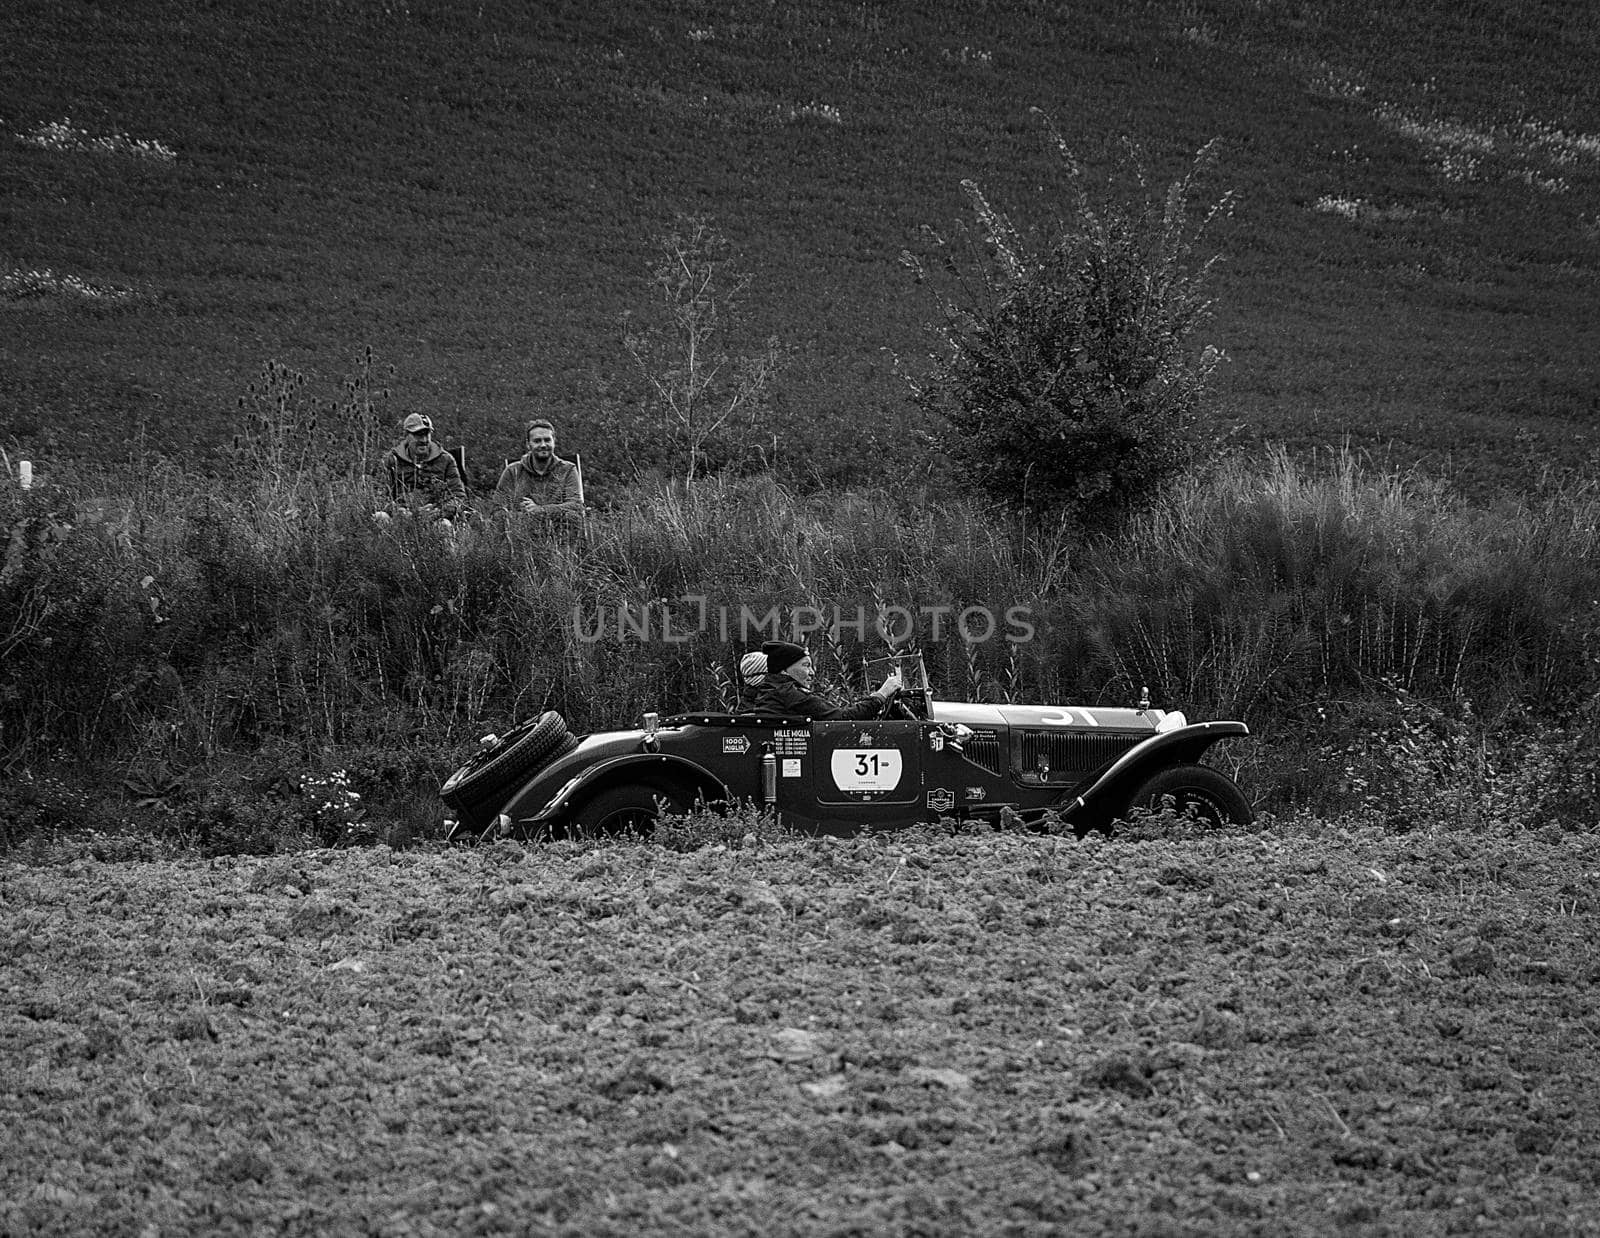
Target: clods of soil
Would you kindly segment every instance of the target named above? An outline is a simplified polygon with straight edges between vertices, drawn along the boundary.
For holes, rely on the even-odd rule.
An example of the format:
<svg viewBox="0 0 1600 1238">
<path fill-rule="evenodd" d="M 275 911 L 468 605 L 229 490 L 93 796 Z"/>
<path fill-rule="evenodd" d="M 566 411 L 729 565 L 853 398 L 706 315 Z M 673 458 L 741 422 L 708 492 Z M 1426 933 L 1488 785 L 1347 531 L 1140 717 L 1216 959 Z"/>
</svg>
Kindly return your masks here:
<svg viewBox="0 0 1600 1238">
<path fill-rule="evenodd" d="M 1004 834 L 781 842 L 680 853 L 647 846 L 330 851 L 276 858 L 0 870 L 0 1234 L 366 1233 L 1427 1234 L 1600 1233 L 1600 909 L 1600 841 L 1588 834 L 1388 836 L 1351 827 L 1271 828 L 1264 831 L 1085 842 Z"/>
</svg>

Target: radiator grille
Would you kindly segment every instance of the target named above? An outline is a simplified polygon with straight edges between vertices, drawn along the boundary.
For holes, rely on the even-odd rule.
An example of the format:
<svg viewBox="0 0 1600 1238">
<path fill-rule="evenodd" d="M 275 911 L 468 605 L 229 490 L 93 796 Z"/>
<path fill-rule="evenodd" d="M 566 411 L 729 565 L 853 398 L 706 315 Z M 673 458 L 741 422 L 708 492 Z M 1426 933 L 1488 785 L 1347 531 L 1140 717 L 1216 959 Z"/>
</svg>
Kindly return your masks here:
<svg viewBox="0 0 1600 1238">
<path fill-rule="evenodd" d="M 994 734 L 974 734 L 963 741 L 961 750 L 965 759 L 993 774 L 999 775 L 1003 769 L 1001 745 L 999 740 Z"/>
<path fill-rule="evenodd" d="M 1148 736 L 1141 734 L 1032 732 L 1021 735 L 1020 771 L 1024 773 L 1039 772 L 1041 757 L 1046 762 L 1050 771 L 1048 778 L 1052 782 L 1071 774 L 1082 775 L 1109 763 Z"/>
</svg>

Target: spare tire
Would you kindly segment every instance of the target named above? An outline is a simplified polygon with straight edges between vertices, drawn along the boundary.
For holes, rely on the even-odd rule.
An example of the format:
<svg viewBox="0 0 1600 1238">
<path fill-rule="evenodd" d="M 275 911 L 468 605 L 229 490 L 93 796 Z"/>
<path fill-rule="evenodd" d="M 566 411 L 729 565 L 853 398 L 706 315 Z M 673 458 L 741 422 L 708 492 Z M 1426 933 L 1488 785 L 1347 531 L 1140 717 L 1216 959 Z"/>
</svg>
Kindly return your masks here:
<svg viewBox="0 0 1600 1238">
<path fill-rule="evenodd" d="M 551 753 L 533 763 L 520 774 L 503 784 L 486 786 L 477 798 L 465 799 L 451 805 L 456 811 L 457 822 L 447 835 L 446 842 L 482 840 L 495 820 L 499 811 L 523 784 L 541 768 L 564 757 L 579 746 L 580 739 L 569 733 L 564 736 Z M 452 792 L 452 799 L 461 798 Z"/>
<path fill-rule="evenodd" d="M 463 812 L 477 815 L 496 798 L 559 751 L 569 751 L 577 745 L 560 714 L 554 711 L 546 711 L 537 718 L 514 729 L 485 747 L 451 775 L 441 788 L 440 797 L 444 803 Z"/>
</svg>

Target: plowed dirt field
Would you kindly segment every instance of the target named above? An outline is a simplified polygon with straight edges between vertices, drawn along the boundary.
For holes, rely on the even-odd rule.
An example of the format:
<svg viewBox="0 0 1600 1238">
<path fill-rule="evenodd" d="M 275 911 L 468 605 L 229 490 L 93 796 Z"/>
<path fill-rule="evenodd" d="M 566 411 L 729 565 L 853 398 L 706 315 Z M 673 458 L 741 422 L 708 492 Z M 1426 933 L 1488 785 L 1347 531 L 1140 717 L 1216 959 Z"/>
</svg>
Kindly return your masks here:
<svg viewBox="0 0 1600 1238">
<path fill-rule="evenodd" d="M 1590 834 L 1388 836 L 1356 827 L 1269 825 L 1255 832 L 1079 841 L 1000 834 L 770 842 L 681 853 L 648 846 L 325 851 L 286 858 L 0 868 L 0 1234 L 1286 1234 L 1600 1234 L 1600 837 Z"/>
</svg>

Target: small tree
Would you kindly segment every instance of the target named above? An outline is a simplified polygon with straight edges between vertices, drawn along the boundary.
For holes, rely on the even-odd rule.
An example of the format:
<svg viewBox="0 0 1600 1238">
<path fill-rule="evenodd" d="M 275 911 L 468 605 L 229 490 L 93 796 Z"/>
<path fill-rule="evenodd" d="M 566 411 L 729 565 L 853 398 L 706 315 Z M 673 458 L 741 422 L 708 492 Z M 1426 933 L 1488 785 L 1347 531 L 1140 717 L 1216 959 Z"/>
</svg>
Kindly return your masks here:
<svg viewBox="0 0 1600 1238">
<path fill-rule="evenodd" d="M 1072 210 L 1049 239 L 1023 238 L 972 181 L 963 182 L 988 253 L 963 265 L 946 248 L 943 266 L 959 275 L 958 291 L 944 299 L 940 333 L 948 348 L 925 379 L 913 383 L 913 401 L 944 425 L 934 440 L 983 490 L 1009 503 L 1088 516 L 1126 510 L 1192 463 L 1198 450 L 1197 417 L 1206 383 L 1223 354 L 1209 347 L 1194 357 L 1188 342 L 1211 308 L 1200 292 L 1215 257 L 1195 267 L 1192 253 L 1207 224 L 1231 203 L 1225 194 L 1195 227 L 1188 218 L 1195 179 L 1213 162 L 1214 142 L 1197 153 L 1192 169 L 1158 200 L 1092 206 L 1076 159 L 1051 129 L 1074 189 Z M 1140 191 L 1147 185 L 1133 155 Z M 921 274 L 923 265 L 907 253 L 906 260 Z"/>
<path fill-rule="evenodd" d="M 652 271 L 652 282 L 665 316 L 641 331 L 625 330 L 623 343 L 647 384 L 647 403 L 659 410 L 677 470 L 688 485 L 710 464 L 736 456 L 766 410 L 766 387 L 779 366 L 780 351 L 775 337 L 770 337 L 758 354 L 731 358 L 724 349 L 728 324 L 734 320 L 751 281 L 728 254 L 729 243 L 708 219 L 691 218 L 660 241 L 661 260 Z"/>
</svg>

